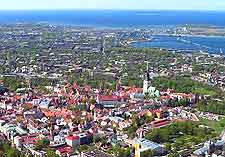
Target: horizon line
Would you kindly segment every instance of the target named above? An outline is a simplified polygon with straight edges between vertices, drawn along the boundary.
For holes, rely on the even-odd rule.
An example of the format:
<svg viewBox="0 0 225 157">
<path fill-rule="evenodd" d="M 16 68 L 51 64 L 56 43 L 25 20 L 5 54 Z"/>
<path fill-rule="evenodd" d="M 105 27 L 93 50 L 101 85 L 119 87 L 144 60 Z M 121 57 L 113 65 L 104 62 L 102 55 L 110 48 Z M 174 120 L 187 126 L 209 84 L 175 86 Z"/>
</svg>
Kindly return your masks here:
<svg viewBox="0 0 225 157">
<path fill-rule="evenodd" d="M 99 9 L 95 8 L 78 8 L 80 9 L 72 8 L 67 8 L 63 9 L 59 8 L 53 9 L 54 8 L 50 8 L 48 9 L 0 9 L 0 13 L 2 11 L 150 11 L 148 12 L 153 11 L 182 11 L 186 12 L 187 11 L 204 12 L 225 12 L 225 9 L 223 10 L 205 9 L 109 9 L 97 8 Z"/>
</svg>

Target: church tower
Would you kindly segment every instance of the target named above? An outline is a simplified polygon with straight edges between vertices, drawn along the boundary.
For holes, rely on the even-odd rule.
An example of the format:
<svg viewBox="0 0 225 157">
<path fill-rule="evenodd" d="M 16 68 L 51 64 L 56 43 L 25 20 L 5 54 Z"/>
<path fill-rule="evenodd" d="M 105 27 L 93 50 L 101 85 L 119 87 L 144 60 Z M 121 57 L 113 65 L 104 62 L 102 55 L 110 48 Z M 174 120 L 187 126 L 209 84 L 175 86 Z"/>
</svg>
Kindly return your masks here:
<svg viewBox="0 0 225 157">
<path fill-rule="evenodd" d="M 151 82 L 149 72 L 149 65 L 147 61 L 147 70 L 145 74 L 144 75 L 143 88 L 143 92 L 144 94 L 148 93 L 148 89 L 150 85 Z"/>
</svg>

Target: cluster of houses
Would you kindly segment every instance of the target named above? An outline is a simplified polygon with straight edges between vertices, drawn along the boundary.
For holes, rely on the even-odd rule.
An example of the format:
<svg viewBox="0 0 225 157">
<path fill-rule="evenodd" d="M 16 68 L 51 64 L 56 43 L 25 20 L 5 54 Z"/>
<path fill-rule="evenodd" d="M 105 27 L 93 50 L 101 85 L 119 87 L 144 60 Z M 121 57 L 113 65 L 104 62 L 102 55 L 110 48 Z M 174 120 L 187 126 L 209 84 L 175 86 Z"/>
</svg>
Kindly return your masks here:
<svg viewBox="0 0 225 157">
<path fill-rule="evenodd" d="M 36 147 L 37 141 L 47 138 L 50 142 L 49 147 L 55 151 L 59 156 L 73 156 L 81 155 L 78 150 L 80 146 L 93 144 L 96 136 L 107 136 L 107 144 L 97 146 L 103 154 L 105 149 L 112 147 L 115 143 L 119 143 L 125 147 L 133 147 L 137 144 L 141 145 L 141 149 L 135 150 L 141 152 L 149 149 L 162 154 L 166 153 L 164 146 L 144 139 L 145 133 L 153 128 L 163 127 L 169 125 L 175 121 L 186 120 L 199 121 L 196 115 L 187 111 L 181 107 L 173 108 L 167 107 L 167 102 L 172 99 L 179 101 L 185 99 L 191 102 L 195 100 L 196 96 L 192 94 L 178 93 L 171 90 L 160 92 L 155 89 L 147 78 L 144 82 L 144 88 L 128 87 L 120 88 L 111 95 L 103 95 L 99 89 L 93 89 L 89 86 L 80 87 L 78 84 L 68 84 L 51 88 L 53 89 L 52 94 L 42 95 L 31 90 L 22 94 L 5 90 L 0 96 L 0 132 L 2 133 L 1 140 L 9 140 L 18 150 L 38 156 L 46 156 L 45 149 L 37 150 Z M 132 113 L 136 113 L 140 117 L 144 115 L 154 117 L 153 121 L 138 129 L 136 133 L 137 139 L 129 139 L 123 130 L 132 125 Z M 143 98 L 147 94 L 160 98 L 147 100 Z M 83 156 L 93 153 L 90 152 L 83 152 Z M 113 132 L 115 127 L 118 131 L 117 133 Z M 146 89 L 146 94 L 143 89 Z"/>
<path fill-rule="evenodd" d="M 19 150 L 25 153 L 29 153 L 35 156 L 46 156 L 45 149 L 36 150 L 37 141 L 44 139 L 50 140 L 49 146 L 54 152 L 60 156 L 98 156 L 99 154 L 103 156 L 111 156 L 103 152 L 109 148 L 119 143 L 122 147 L 134 147 L 139 144 L 136 150 L 137 155 L 141 152 L 148 150 L 152 150 L 159 155 L 164 155 L 166 152 L 163 145 L 155 143 L 144 138 L 145 133 L 154 128 L 159 128 L 169 125 L 175 121 L 186 120 L 199 121 L 198 117 L 214 120 L 218 120 L 220 116 L 206 113 L 192 113 L 181 107 L 172 108 L 167 106 L 170 100 L 188 100 L 192 105 L 199 99 L 195 94 L 178 93 L 172 90 L 160 91 L 151 85 L 151 77 L 160 76 L 166 76 L 192 73 L 195 69 L 189 60 L 195 60 L 197 64 L 204 63 L 209 64 L 217 62 L 217 57 L 212 57 L 205 55 L 182 55 L 182 59 L 187 64 L 179 64 L 176 58 L 169 58 L 171 64 L 167 67 L 159 66 L 151 73 L 146 73 L 144 76 L 143 88 L 129 87 L 125 87 L 119 88 L 111 94 L 104 94 L 98 89 L 94 89 L 89 86 L 82 87 L 76 84 L 70 84 L 45 87 L 50 91 L 50 94 L 40 94 L 31 89 L 18 89 L 15 91 L 9 91 L 4 86 L 4 82 L 0 82 L 0 140 L 8 140 Z M 65 28 L 46 25 L 47 26 L 18 25 L 14 31 L 15 26 L 4 26 L 0 34 L 0 38 L 5 41 L 0 44 L 0 50 L 23 50 L 32 49 L 34 45 L 38 47 L 36 52 L 29 56 L 23 54 L 16 56 L 8 54 L 8 59 L 0 59 L 0 66 L 4 66 L 8 74 L 3 75 L 33 77 L 63 78 L 65 73 L 73 73 L 79 76 L 84 73 L 88 72 L 89 77 L 97 77 L 100 75 L 110 79 L 115 78 L 117 74 L 124 71 L 123 67 L 129 67 L 132 63 L 142 64 L 144 60 L 136 61 L 135 59 L 131 61 L 124 60 L 121 56 L 115 59 L 111 59 L 106 67 L 103 58 L 97 58 L 98 66 L 94 68 L 90 58 L 81 55 L 80 52 L 91 54 L 105 53 L 105 38 L 113 39 L 113 43 L 120 42 L 118 39 L 123 36 L 123 40 L 127 40 L 132 33 L 117 31 L 111 31 L 113 32 L 92 30 Z M 153 117 L 153 121 L 146 124 L 142 127 L 138 128 L 135 139 L 128 139 L 130 138 L 122 131 L 132 125 L 132 114 L 134 113 L 140 117 L 145 116 Z M 215 69 L 214 71 L 193 76 L 193 79 L 211 84 L 214 84 L 224 88 L 224 73 L 219 72 Z M 83 145 L 93 145 L 96 136 L 106 136 L 107 140 L 107 144 L 95 145 L 100 149 L 98 150 L 79 153 L 79 148 Z M 207 145 L 195 152 L 196 155 L 203 155 L 210 146 Z M 10 45 L 9 41 L 17 41 L 17 46 Z M 126 77 L 128 73 L 124 73 L 122 77 Z M 116 127 L 117 133 L 113 132 Z M 17 31 L 21 29 L 26 31 Z M 214 145 L 218 146 L 218 142 Z M 145 99 L 149 97 L 152 99 Z"/>
</svg>

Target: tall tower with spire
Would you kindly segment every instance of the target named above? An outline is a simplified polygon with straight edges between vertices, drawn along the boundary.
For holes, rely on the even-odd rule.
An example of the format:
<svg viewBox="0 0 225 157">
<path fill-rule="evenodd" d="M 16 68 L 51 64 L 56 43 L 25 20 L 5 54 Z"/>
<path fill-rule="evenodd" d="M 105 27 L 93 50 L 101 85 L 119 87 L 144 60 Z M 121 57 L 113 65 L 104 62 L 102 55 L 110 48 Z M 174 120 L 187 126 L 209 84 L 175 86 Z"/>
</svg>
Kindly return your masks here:
<svg viewBox="0 0 225 157">
<path fill-rule="evenodd" d="M 147 62 L 147 70 L 144 75 L 143 88 L 143 92 L 144 94 L 148 93 L 148 89 L 150 85 L 151 82 L 149 72 L 149 62 Z"/>
</svg>

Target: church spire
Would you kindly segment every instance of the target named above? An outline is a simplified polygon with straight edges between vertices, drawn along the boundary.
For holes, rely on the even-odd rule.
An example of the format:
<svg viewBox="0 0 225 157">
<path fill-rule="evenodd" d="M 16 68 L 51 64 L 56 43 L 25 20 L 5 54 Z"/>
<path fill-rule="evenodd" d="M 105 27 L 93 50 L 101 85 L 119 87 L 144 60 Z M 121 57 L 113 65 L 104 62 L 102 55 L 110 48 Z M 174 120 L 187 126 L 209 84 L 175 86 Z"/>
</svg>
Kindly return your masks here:
<svg viewBox="0 0 225 157">
<path fill-rule="evenodd" d="M 149 68 L 149 62 L 147 60 L 146 64 L 147 62 L 147 69 L 145 75 L 144 80 L 149 81 L 150 81 Z"/>
<path fill-rule="evenodd" d="M 149 73 L 149 62 L 147 62 L 147 69 L 144 75 L 143 88 L 143 92 L 144 94 L 148 93 L 148 89 L 151 81 Z"/>
</svg>

